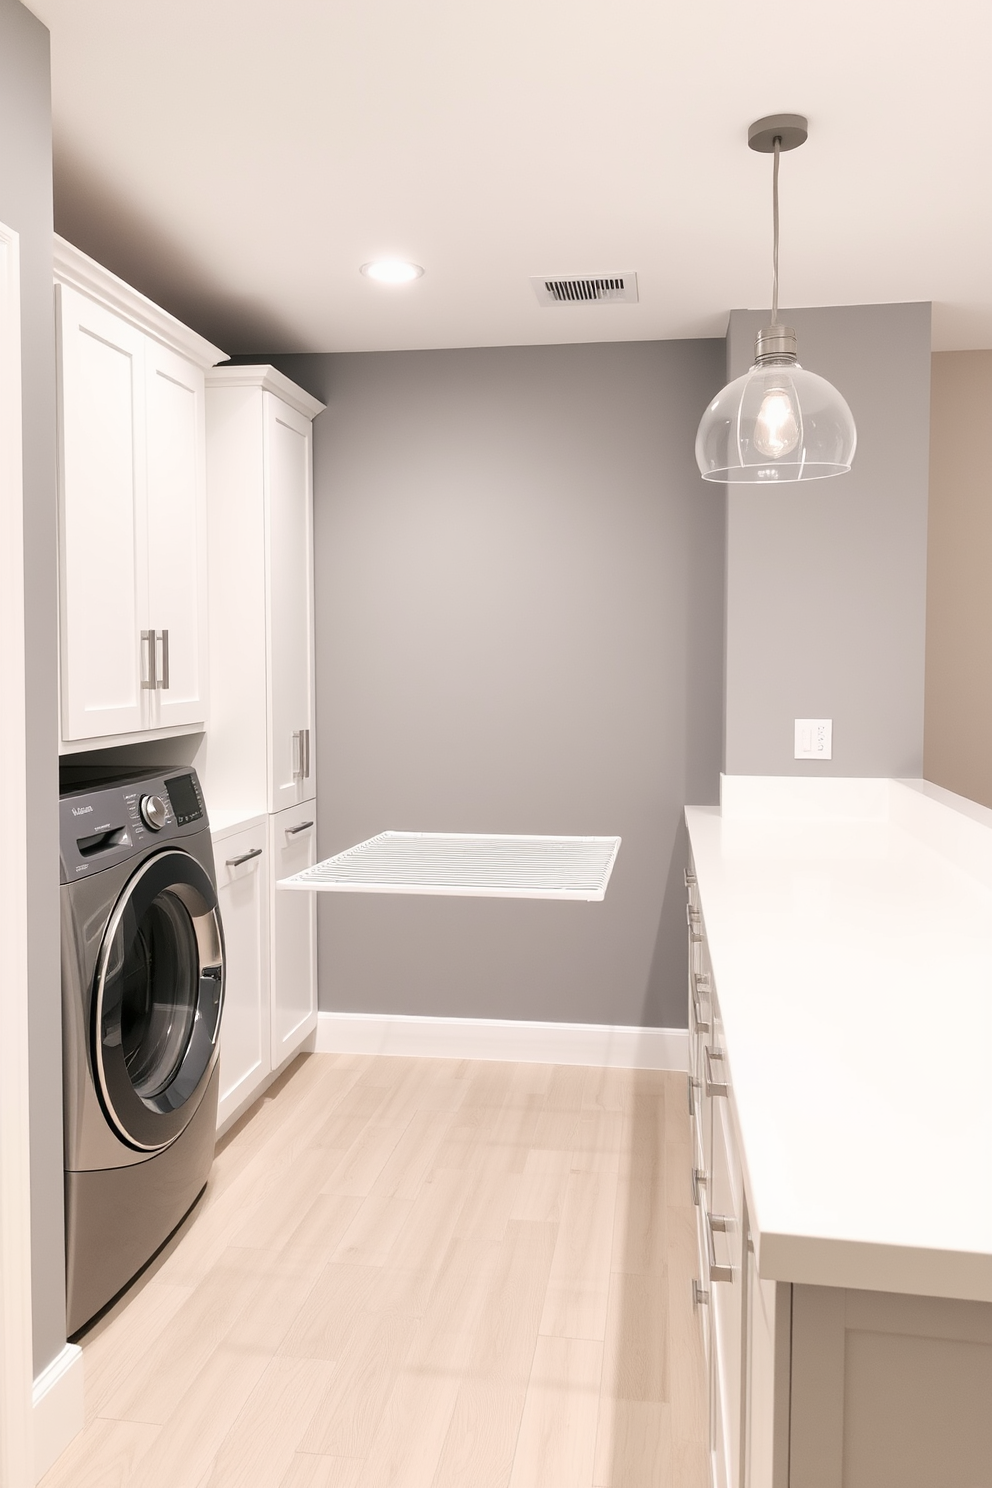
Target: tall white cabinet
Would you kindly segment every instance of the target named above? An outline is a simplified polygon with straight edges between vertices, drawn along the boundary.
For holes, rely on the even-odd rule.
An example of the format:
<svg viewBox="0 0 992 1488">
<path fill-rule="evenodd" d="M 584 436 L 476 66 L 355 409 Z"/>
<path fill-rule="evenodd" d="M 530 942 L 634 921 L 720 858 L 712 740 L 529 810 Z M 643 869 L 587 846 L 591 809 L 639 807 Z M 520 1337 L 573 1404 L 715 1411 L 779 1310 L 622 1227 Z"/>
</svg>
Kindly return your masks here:
<svg viewBox="0 0 992 1488">
<path fill-rule="evenodd" d="M 278 890 L 277 881 L 315 862 L 316 806 L 314 703 L 312 493 L 312 420 L 324 406 L 270 366 L 213 368 L 206 376 L 211 722 L 197 763 L 213 820 L 225 823 L 215 835 L 215 857 L 227 867 L 230 841 L 226 835 L 264 815 L 266 830 L 250 871 L 266 884 L 267 987 L 263 994 L 250 976 L 229 975 L 226 1023 L 232 1030 L 230 1041 L 222 1034 L 220 1123 L 228 1125 L 309 1037 L 317 1024 L 316 909 L 311 897 Z M 264 1004 L 264 1049 L 256 1060 L 248 1030 L 260 995 Z"/>
<path fill-rule="evenodd" d="M 55 245 L 59 412 L 60 570 L 60 711 L 62 752 L 202 727 L 207 723 L 208 693 L 204 370 L 225 354 L 59 238 Z"/>
</svg>

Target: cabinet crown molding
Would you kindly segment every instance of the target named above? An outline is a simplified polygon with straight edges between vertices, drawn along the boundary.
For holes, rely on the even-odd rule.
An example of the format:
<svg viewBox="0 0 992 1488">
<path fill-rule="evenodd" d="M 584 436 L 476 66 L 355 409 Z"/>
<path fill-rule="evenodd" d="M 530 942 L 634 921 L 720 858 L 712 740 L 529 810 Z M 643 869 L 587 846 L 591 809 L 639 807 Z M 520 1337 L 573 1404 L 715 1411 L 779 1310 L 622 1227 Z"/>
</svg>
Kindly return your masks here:
<svg viewBox="0 0 992 1488">
<path fill-rule="evenodd" d="M 311 420 L 327 406 L 306 392 L 272 365 L 254 365 L 233 365 L 215 366 L 208 371 L 205 378 L 207 387 L 250 387 L 272 392 L 285 403 L 303 416 Z"/>
<path fill-rule="evenodd" d="M 54 237 L 54 275 L 57 282 L 79 290 L 200 367 L 208 368 L 225 359 L 226 353 L 195 332 L 56 233 Z"/>
</svg>

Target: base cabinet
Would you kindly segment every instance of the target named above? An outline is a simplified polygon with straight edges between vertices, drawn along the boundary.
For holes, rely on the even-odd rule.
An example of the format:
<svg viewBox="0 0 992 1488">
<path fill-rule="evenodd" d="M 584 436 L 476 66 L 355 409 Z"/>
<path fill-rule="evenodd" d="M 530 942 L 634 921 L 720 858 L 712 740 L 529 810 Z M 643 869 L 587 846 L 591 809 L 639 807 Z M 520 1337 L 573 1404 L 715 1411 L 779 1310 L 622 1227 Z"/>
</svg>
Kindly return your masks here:
<svg viewBox="0 0 992 1488">
<path fill-rule="evenodd" d="M 270 1041 L 269 916 L 270 877 L 267 822 L 264 817 L 245 827 L 214 835 L 213 842 L 220 908 L 225 938 L 226 991 L 222 1020 L 218 1127 L 222 1126 L 251 1100 L 271 1070 Z"/>
<path fill-rule="evenodd" d="M 220 1088 L 217 1129 L 224 1131 L 245 1111 L 307 1040 L 317 1023 L 316 920 L 313 895 L 277 889 L 277 881 L 314 862 L 315 801 L 304 807 L 239 823 L 213 833 L 214 858 L 225 941 L 226 987 L 221 1029 Z"/>
<path fill-rule="evenodd" d="M 708 1355 L 711 1482 L 714 1488 L 992 1488 L 992 1303 L 804 1285 L 761 1277 L 750 1233 L 745 1159 L 734 1104 L 731 1049 L 725 1046 L 719 999 L 707 952 L 704 911 L 691 862 L 688 870 L 690 1099 L 693 1130 L 692 1189 L 697 1208 L 700 1274 L 694 1289 Z"/>
<path fill-rule="evenodd" d="M 316 894 L 278 888 L 278 882 L 315 864 L 316 806 L 315 800 L 269 816 L 270 861 L 272 868 L 270 895 L 272 1008 L 271 1012 L 272 1066 L 279 1066 L 317 1026 L 316 941 Z"/>
</svg>

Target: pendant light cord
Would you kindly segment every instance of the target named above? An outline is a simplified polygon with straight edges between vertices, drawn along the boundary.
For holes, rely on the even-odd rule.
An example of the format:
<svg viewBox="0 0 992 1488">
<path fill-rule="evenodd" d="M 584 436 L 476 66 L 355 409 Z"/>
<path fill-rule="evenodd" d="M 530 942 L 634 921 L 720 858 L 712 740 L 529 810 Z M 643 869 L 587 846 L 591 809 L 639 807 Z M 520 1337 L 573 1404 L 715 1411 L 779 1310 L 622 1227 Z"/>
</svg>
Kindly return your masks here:
<svg viewBox="0 0 992 1488">
<path fill-rule="evenodd" d="M 773 275 L 771 321 L 773 327 L 779 325 L 778 312 L 779 278 L 779 170 L 781 139 L 777 135 L 773 141 L 774 160 L 773 167 Z"/>
</svg>

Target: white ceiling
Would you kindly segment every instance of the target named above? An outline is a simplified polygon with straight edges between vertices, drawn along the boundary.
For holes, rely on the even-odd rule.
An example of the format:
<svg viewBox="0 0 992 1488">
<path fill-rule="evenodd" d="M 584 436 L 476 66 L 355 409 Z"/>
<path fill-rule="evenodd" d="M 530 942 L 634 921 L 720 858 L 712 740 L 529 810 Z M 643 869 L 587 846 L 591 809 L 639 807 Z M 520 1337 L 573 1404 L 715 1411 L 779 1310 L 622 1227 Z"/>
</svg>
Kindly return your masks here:
<svg viewBox="0 0 992 1488">
<path fill-rule="evenodd" d="M 796 305 L 933 300 L 935 348 L 992 347 L 992 4 L 984 0 L 784 0 L 778 6 L 733 0 L 611 0 L 168 0 L 27 0 L 52 31 L 56 226 L 61 233 L 229 351 L 321 351 L 663 338 L 723 334 L 730 306 L 767 304 L 770 273 L 770 161 L 746 148 L 747 123 L 770 111 L 808 114 L 811 140 L 782 163 L 782 303 Z M 639 272 L 640 304 L 541 309 L 527 280 L 532 274 L 630 271 Z M 388 254 L 422 263 L 426 276 L 398 289 L 360 277 L 361 263 Z"/>
</svg>

